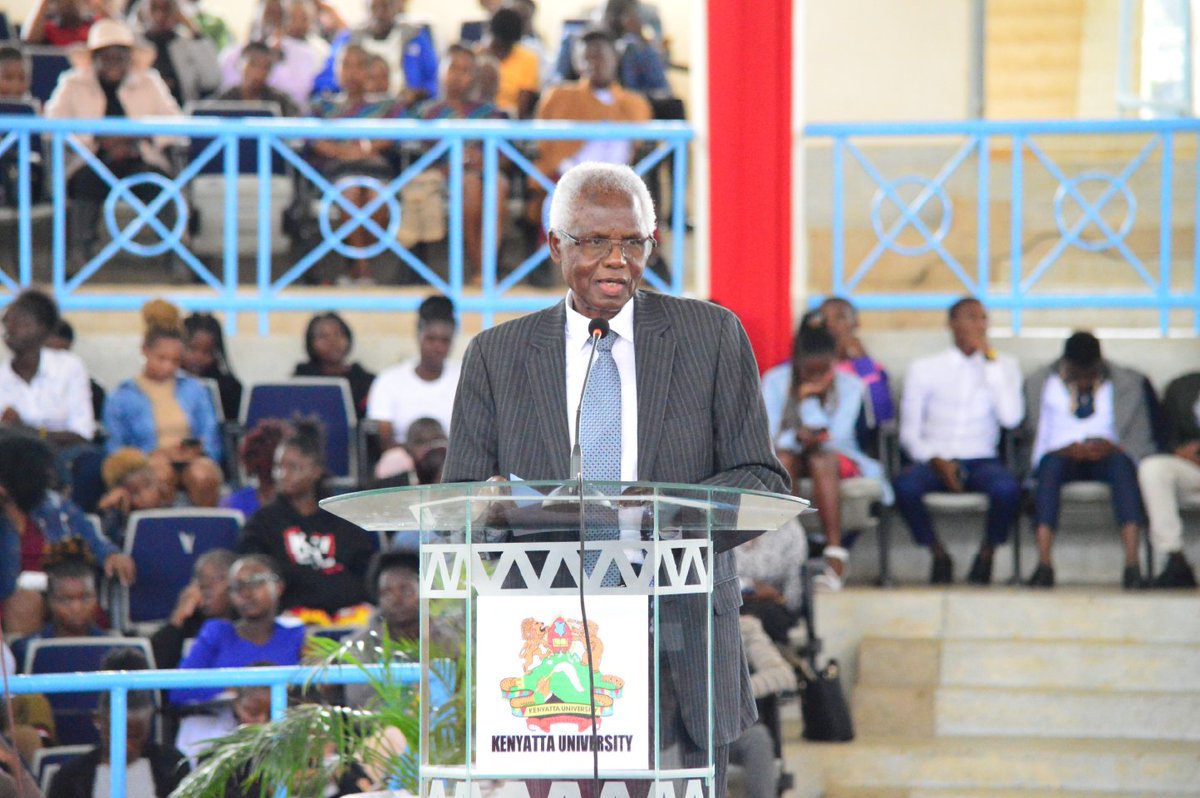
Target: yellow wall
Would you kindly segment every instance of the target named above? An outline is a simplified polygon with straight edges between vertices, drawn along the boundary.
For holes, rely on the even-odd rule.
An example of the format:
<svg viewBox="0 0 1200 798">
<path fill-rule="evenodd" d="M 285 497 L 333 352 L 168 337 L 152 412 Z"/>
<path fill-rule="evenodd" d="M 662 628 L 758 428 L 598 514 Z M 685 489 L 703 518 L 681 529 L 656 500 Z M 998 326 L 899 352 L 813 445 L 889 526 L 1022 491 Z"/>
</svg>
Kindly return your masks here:
<svg viewBox="0 0 1200 798">
<path fill-rule="evenodd" d="M 812 0 L 802 3 L 804 46 L 803 75 L 806 97 L 804 115 L 807 121 L 947 120 L 966 117 L 969 95 L 970 0 Z"/>
</svg>

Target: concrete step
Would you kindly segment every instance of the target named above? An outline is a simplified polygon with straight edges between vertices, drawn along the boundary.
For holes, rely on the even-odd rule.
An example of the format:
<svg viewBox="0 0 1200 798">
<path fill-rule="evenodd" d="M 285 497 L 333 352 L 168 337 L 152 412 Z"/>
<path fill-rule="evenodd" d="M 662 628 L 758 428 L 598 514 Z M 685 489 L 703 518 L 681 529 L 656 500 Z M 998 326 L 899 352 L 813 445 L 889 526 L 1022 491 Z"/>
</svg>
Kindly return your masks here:
<svg viewBox="0 0 1200 798">
<path fill-rule="evenodd" d="M 942 687 L 935 691 L 935 733 L 939 736 L 1005 736 L 1063 738 L 1082 737 L 1190 740 L 1200 742 L 1200 692 L 1130 692 L 1112 693 L 1092 691 L 1058 690 L 956 688 Z M 1200 760 L 1200 745 L 1195 750 Z"/>
<path fill-rule="evenodd" d="M 885 740 L 863 738 L 847 744 L 793 743 L 784 751 L 790 771 L 797 774 L 797 795 L 861 796 L 966 796 L 1119 795 L 1200 796 L 1200 754 L 1195 743 L 1158 740 L 1052 740 L 1033 738 L 978 738 L 922 740 L 899 739 Z"/>
<path fill-rule="evenodd" d="M 1200 691 L 1200 644 L 1155 644 L 1079 641 L 931 640 L 867 637 L 861 643 L 858 685 L 905 687 L 926 686 L 1039 688 L 1153 692 Z"/>
<path fill-rule="evenodd" d="M 857 732 L 864 737 L 907 737 L 911 738 L 989 736 L 1068 738 L 1115 738 L 1200 740 L 1200 692 L 1111 692 L 1052 689 L 1026 689 L 874 686 L 858 684 L 853 693 L 852 706 Z"/>
</svg>

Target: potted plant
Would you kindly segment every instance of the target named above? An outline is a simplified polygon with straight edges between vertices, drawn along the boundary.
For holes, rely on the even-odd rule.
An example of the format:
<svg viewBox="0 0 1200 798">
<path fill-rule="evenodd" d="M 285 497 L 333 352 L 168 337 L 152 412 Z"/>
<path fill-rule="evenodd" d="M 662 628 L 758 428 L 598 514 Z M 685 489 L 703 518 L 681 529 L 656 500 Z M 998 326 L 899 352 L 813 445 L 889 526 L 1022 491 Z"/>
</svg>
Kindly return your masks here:
<svg viewBox="0 0 1200 798">
<path fill-rule="evenodd" d="M 316 663 L 301 690 L 303 697 L 321 697 L 321 676 L 331 665 L 357 666 L 365 675 L 374 697 L 365 707 L 352 708 L 315 700 L 301 700 L 290 705 L 280 719 L 262 724 L 241 726 L 231 733 L 214 741 L 197 766 L 172 794 L 172 798 L 224 798 L 229 785 L 237 785 L 239 793 L 270 798 L 280 786 L 296 798 L 323 798 L 326 786 L 355 765 L 364 769 L 375 787 L 418 794 L 419 690 L 399 679 L 393 667 L 372 667 L 373 663 L 417 662 L 417 644 L 409 641 L 393 641 L 384 635 L 373 648 L 316 637 L 309 640 Z M 430 664 L 431 692 L 447 696 L 431 709 L 430 728 L 431 762 L 461 761 L 464 737 L 461 687 L 457 660 L 440 658 Z"/>
</svg>

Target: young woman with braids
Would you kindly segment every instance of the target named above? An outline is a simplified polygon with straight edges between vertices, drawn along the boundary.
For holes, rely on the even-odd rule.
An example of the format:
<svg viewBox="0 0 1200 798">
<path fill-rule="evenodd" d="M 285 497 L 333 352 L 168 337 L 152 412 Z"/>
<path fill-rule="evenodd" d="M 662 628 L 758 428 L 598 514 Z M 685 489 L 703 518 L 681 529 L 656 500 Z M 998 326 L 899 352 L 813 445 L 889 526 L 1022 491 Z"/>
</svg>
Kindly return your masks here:
<svg viewBox="0 0 1200 798">
<path fill-rule="evenodd" d="M 132 447 L 168 458 L 179 472 L 180 481 L 192 504 L 198 506 L 216 506 L 223 477 L 217 462 L 221 457 L 220 437 L 210 394 L 202 383 L 180 371 L 184 352 L 183 329 L 178 308 L 162 300 L 154 300 L 143 306 L 142 313 L 146 330 L 142 349 L 144 364 L 140 374 L 122 382 L 108 399 L 104 419 L 109 436 L 106 445 L 110 453 L 122 447 Z"/>
<path fill-rule="evenodd" d="M 310 623 L 348 622 L 358 614 L 364 622 L 370 608 L 357 607 L 367 601 L 364 578 L 374 547 L 368 532 L 319 508 L 325 472 L 323 453 L 324 447 L 318 424 L 310 420 L 293 422 L 295 430 L 276 448 L 274 464 L 276 492 L 274 500 L 264 506 L 247 521 L 237 547 L 239 554 L 257 553 L 271 556 L 279 565 L 285 586 L 280 607 Z"/>
<path fill-rule="evenodd" d="M 224 419 L 238 419 L 243 389 L 242 384 L 231 371 L 227 357 L 223 332 L 220 323 L 211 313 L 194 313 L 183 320 L 184 336 L 183 368 L 188 374 L 201 379 L 213 379 L 217 383 Z"/>
</svg>

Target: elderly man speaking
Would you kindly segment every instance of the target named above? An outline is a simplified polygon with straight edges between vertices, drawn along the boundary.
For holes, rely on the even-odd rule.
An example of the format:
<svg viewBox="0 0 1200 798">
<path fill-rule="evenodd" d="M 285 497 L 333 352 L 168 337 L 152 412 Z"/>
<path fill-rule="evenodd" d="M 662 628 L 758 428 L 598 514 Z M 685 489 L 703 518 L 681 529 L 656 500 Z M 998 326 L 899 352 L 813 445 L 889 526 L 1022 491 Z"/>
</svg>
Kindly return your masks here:
<svg viewBox="0 0 1200 798">
<path fill-rule="evenodd" d="M 788 478 L 772 451 L 754 355 L 741 324 L 731 312 L 707 303 L 639 291 L 656 224 L 652 200 L 642 180 L 629 167 L 587 162 L 568 170 L 555 187 L 550 214 L 549 249 L 569 289 L 565 299 L 552 307 L 479 333 L 466 350 L 454 411 L 444 481 L 481 481 L 500 474 L 535 480 L 569 480 L 574 411 L 580 400 L 592 341 L 588 321 L 606 318 L 612 331 L 597 343 L 580 438 L 592 435 L 589 451 L 604 453 L 585 458 L 584 475 L 587 479 L 705 484 L 778 492 L 788 491 Z M 707 659 L 704 645 L 707 605 L 703 595 L 664 596 L 660 601 L 659 636 L 663 692 L 660 749 L 669 751 L 682 767 L 707 766 Z M 724 795 L 728 746 L 756 717 L 738 626 L 739 587 L 730 550 L 714 556 L 712 692 L 717 773 L 715 795 Z M 592 433 L 587 429 L 594 382 L 606 387 L 598 402 L 610 411 Z"/>
</svg>

